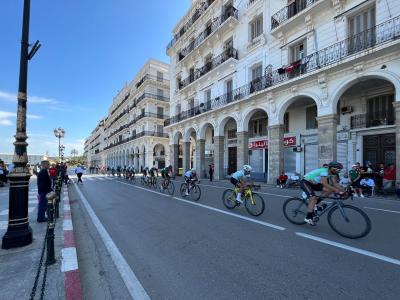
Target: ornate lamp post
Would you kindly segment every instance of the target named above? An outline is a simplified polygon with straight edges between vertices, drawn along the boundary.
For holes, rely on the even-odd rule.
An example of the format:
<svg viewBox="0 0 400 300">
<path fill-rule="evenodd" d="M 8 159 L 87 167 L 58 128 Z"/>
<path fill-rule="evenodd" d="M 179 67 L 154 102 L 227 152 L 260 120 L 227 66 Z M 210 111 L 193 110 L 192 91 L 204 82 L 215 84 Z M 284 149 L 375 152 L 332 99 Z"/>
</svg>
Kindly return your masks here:
<svg viewBox="0 0 400 300">
<path fill-rule="evenodd" d="M 59 161 L 62 162 L 62 150 L 65 149 L 64 146 L 61 146 L 61 137 L 62 139 L 65 135 L 65 130 L 60 127 L 56 129 L 54 129 L 54 133 L 57 138 L 59 139 Z"/>
<path fill-rule="evenodd" d="M 30 173 L 27 167 L 28 160 L 27 151 L 26 117 L 27 111 L 27 90 L 28 62 L 35 54 L 40 47 L 39 41 L 35 42 L 29 52 L 29 32 L 30 10 L 30 0 L 24 0 L 23 19 L 21 49 L 19 83 L 18 98 L 17 121 L 15 140 L 14 145 L 15 147 L 13 159 L 14 169 L 8 176 L 10 181 L 9 200 L 9 215 L 7 231 L 2 239 L 2 248 L 7 249 L 24 246 L 32 243 L 32 231 L 29 225 L 28 214 L 29 187 Z"/>
</svg>

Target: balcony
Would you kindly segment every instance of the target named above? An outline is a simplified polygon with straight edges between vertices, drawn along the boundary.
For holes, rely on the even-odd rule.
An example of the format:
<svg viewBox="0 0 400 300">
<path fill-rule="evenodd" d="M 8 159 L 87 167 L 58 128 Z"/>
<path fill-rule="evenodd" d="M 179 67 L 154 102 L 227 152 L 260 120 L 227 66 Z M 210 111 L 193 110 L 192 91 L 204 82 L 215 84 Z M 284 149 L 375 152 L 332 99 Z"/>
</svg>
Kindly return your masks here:
<svg viewBox="0 0 400 300">
<path fill-rule="evenodd" d="M 246 6 L 248 10 L 250 8 L 258 2 L 261 0 L 248 0 Z"/>
<path fill-rule="evenodd" d="M 142 77 L 140 81 L 136 83 L 136 88 L 138 88 L 143 85 L 146 81 L 151 81 L 166 85 L 170 86 L 169 85 L 169 80 L 163 78 L 148 74 L 147 74 L 143 77 Z"/>
<path fill-rule="evenodd" d="M 301 12 L 320 0 L 295 0 L 295 1 L 281 9 L 271 17 L 271 30 L 273 30 L 281 25 Z"/>
<path fill-rule="evenodd" d="M 193 50 L 200 46 L 202 43 L 226 23 L 230 18 L 234 19 L 238 21 L 238 11 L 235 7 L 230 7 L 219 17 L 214 21 L 194 40 L 185 48 L 180 51 L 179 56 L 179 61 L 181 62 L 187 58 L 189 54 L 193 52 Z"/>
<path fill-rule="evenodd" d="M 167 133 L 163 133 L 151 131 L 144 131 L 137 134 L 135 134 L 125 139 L 119 141 L 115 143 L 112 143 L 108 146 L 103 149 L 106 150 L 107 150 L 120 145 L 139 138 L 146 136 L 159 137 L 163 138 L 167 138 L 169 137 Z"/>
<path fill-rule="evenodd" d="M 178 32 L 169 43 L 167 46 L 167 51 L 174 45 L 175 45 L 177 41 L 189 31 L 189 30 L 192 26 L 206 11 L 215 1 L 216 0 L 209 0 L 205 1 L 200 4 L 200 8 L 197 9 L 192 16 L 181 28 Z"/>
<path fill-rule="evenodd" d="M 130 109 L 132 109 L 137 106 L 140 102 L 147 98 L 148 99 L 153 99 L 166 102 L 169 102 L 169 98 L 168 96 L 158 95 L 150 93 L 143 93 L 140 97 L 136 99 L 132 105 L 131 104 Z"/>
<path fill-rule="evenodd" d="M 238 60 L 238 52 L 236 49 L 232 48 L 228 48 L 222 53 L 208 62 L 202 67 L 198 69 L 191 75 L 186 78 L 182 81 L 181 81 L 179 85 L 179 89 L 181 90 L 188 86 L 195 81 L 216 68 L 231 58 Z"/>
<path fill-rule="evenodd" d="M 350 128 L 353 129 L 357 129 L 375 127 L 381 126 L 394 125 L 395 123 L 395 117 L 394 112 L 393 110 L 389 110 L 387 111 L 382 111 L 371 113 L 362 114 L 356 115 L 351 116 L 350 123 Z"/>
<path fill-rule="evenodd" d="M 163 120 L 167 118 L 167 116 L 160 114 L 147 112 L 143 112 L 145 113 L 142 113 L 132 120 L 129 124 L 129 126 L 137 122 L 142 119 L 147 117 L 150 118 L 162 119 Z"/>
<path fill-rule="evenodd" d="M 265 75 L 258 78 L 247 84 L 235 89 L 230 92 L 217 97 L 188 110 L 178 114 L 165 121 L 165 126 L 171 125 L 197 115 L 223 107 L 233 102 L 241 100 L 257 92 L 260 92 L 299 77 L 319 70 L 341 62 L 345 59 L 349 59 L 354 55 L 400 38 L 400 16 L 397 16 L 358 34 L 320 50 L 288 66 L 284 66 L 273 71 L 271 66 L 267 67 Z"/>
</svg>

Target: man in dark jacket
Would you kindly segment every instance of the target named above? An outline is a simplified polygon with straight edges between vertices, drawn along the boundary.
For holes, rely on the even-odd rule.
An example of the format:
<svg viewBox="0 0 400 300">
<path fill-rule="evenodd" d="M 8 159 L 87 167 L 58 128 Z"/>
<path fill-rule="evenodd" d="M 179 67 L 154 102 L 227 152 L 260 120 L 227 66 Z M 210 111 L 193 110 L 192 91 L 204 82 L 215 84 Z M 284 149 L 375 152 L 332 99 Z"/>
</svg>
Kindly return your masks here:
<svg viewBox="0 0 400 300">
<path fill-rule="evenodd" d="M 41 164 L 42 167 L 40 171 L 37 176 L 38 191 L 39 199 L 38 211 L 37 222 L 45 222 L 48 220 L 45 216 L 46 211 L 47 207 L 47 203 L 46 194 L 52 191 L 52 186 L 51 179 L 48 172 L 49 166 L 50 166 L 49 161 L 42 161 Z"/>
</svg>

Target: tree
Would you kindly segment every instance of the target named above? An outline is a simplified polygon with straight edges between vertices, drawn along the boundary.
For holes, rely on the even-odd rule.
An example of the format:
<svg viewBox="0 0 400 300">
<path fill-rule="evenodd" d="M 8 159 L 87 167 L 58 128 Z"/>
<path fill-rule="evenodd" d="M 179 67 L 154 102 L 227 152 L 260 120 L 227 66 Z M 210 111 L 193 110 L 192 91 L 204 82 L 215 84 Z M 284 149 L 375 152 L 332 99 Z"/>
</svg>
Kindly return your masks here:
<svg viewBox="0 0 400 300">
<path fill-rule="evenodd" d="M 70 151 L 72 157 L 74 157 L 78 155 L 78 151 L 76 149 L 72 149 L 71 152 Z"/>
</svg>

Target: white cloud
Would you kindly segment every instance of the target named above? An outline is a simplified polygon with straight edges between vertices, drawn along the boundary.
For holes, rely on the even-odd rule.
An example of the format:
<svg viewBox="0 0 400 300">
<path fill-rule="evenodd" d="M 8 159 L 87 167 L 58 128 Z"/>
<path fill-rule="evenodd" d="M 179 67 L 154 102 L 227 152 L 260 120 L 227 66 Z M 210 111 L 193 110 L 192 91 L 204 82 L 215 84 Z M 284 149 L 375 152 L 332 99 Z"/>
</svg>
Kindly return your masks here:
<svg viewBox="0 0 400 300">
<path fill-rule="evenodd" d="M 15 122 L 14 120 L 16 116 L 16 113 L 12 112 L 2 111 L 0 111 L 0 126 L 10 126 L 14 124 L 15 124 Z M 28 119 L 32 119 L 36 120 L 44 118 L 43 117 L 38 115 L 34 115 L 28 114 L 27 117 Z"/>
<path fill-rule="evenodd" d="M 28 94 L 28 102 L 34 104 L 57 104 L 60 102 L 54 99 L 36 96 L 29 96 Z M 0 90 L 0 100 L 16 102 L 17 100 L 17 94 L 10 93 L 3 91 Z"/>
</svg>

